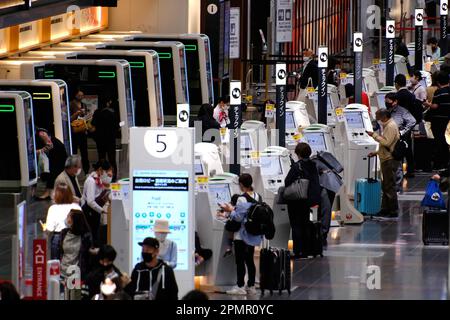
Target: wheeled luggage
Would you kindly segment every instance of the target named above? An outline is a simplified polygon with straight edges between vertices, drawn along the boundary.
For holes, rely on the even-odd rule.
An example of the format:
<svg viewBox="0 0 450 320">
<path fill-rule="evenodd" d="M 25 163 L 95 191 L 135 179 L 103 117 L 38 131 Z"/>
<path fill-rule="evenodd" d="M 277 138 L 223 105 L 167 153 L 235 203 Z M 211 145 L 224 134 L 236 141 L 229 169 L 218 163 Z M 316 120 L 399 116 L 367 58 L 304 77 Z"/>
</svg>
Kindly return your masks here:
<svg viewBox="0 0 450 320">
<path fill-rule="evenodd" d="M 290 253 L 288 250 L 273 248 L 268 246 L 260 251 L 260 289 L 263 296 L 266 290 L 269 290 L 271 295 L 273 295 L 273 291 L 279 291 L 280 296 L 285 289 L 290 295 L 291 291 L 291 268 Z"/>
<path fill-rule="evenodd" d="M 375 174 L 374 178 L 370 178 L 370 164 L 371 162 L 369 157 L 368 162 L 368 179 L 360 179 L 356 180 L 355 186 L 354 201 L 354 205 L 357 210 L 363 214 L 371 216 L 377 215 L 381 210 L 381 197 L 382 193 L 381 182 L 377 178 L 377 159 L 375 156 Z"/>
<path fill-rule="evenodd" d="M 322 222 L 315 222 L 309 221 L 307 228 L 307 242 L 304 246 L 305 250 L 304 255 L 311 256 L 315 258 L 318 256 L 323 257 L 323 239 Z"/>
<path fill-rule="evenodd" d="M 425 208 L 423 213 L 422 232 L 422 237 L 424 245 L 435 244 L 441 244 L 445 246 L 449 244 L 449 215 L 447 209 L 429 208 Z"/>
</svg>

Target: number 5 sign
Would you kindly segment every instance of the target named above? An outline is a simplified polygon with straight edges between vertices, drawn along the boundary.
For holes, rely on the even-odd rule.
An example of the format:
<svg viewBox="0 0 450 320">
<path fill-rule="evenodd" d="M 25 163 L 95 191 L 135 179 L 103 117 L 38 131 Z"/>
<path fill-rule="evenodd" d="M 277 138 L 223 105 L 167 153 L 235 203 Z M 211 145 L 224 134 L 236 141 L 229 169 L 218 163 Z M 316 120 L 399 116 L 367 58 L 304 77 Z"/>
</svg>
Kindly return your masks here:
<svg viewBox="0 0 450 320">
<path fill-rule="evenodd" d="M 175 131 L 159 130 L 150 130 L 145 133 L 144 140 L 144 145 L 147 152 L 153 157 L 162 159 L 170 157 L 176 150 L 178 145 L 178 139 L 177 135 Z"/>
</svg>

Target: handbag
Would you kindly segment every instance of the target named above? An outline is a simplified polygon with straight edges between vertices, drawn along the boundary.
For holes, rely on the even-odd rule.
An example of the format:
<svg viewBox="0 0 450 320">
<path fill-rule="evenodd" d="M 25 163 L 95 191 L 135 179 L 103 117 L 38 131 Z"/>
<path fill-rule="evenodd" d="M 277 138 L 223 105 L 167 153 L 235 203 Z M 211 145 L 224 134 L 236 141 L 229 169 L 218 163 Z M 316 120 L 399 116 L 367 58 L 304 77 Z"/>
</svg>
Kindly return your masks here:
<svg viewBox="0 0 450 320">
<path fill-rule="evenodd" d="M 300 177 L 290 185 L 284 189 L 283 198 L 288 201 L 299 201 L 308 199 L 309 180 L 308 179 L 304 179 Z M 302 171 L 301 166 L 299 163 L 300 171 Z"/>
<path fill-rule="evenodd" d="M 228 219 L 226 222 L 225 226 L 225 230 L 232 233 L 237 232 L 241 229 L 241 223 L 236 221 L 232 219 Z"/>
<path fill-rule="evenodd" d="M 78 133 L 85 133 L 87 130 L 87 124 L 85 120 L 80 118 L 81 119 L 77 119 L 71 122 L 71 127 L 73 132 L 77 134 Z"/>
</svg>

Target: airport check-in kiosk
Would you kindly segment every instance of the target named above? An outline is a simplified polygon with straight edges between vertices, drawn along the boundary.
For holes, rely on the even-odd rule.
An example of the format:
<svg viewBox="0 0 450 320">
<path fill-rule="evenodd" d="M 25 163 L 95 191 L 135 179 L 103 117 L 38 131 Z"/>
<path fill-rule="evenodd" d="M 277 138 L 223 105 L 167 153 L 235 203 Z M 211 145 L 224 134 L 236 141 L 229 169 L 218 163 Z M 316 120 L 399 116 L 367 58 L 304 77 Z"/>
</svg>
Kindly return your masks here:
<svg viewBox="0 0 450 320">
<path fill-rule="evenodd" d="M 211 177 L 222 174 L 224 173 L 220 155 L 218 146 L 214 144 L 210 143 L 197 143 L 195 146 L 195 172 L 196 176 L 200 176 Z"/>
<path fill-rule="evenodd" d="M 36 128 L 44 128 L 52 135 L 65 144 L 67 154 L 72 154 L 71 130 L 70 123 L 70 112 L 68 108 L 68 90 L 67 85 L 64 81 L 60 80 L 0 80 L 0 90 L 9 91 L 27 91 L 32 97 L 33 102 L 34 124 Z"/>
<path fill-rule="evenodd" d="M 410 75 L 409 74 L 407 66 L 407 62 L 406 58 L 400 55 L 395 55 L 394 58 L 395 67 L 394 70 L 394 77 L 399 74 L 403 74 L 406 76 Z M 379 82 L 384 84 L 386 81 L 386 60 L 382 59 L 380 62 Z"/>
<path fill-rule="evenodd" d="M 367 68 L 363 68 L 363 91 L 366 92 L 369 97 L 369 98 L 374 96 L 375 94 L 379 89 L 379 88 L 376 76 L 374 70 Z M 350 72 L 347 76 L 346 83 L 350 83 L 353 84 L 354 82 L 354 74 Z M 346 97 L 345 90 L 345 85 L 341 84 L 339 89 L 341 98 L 342 97 Z"/>
<path fill-rule="evenodd" d="M 158 54 L 152 50 L 91 50 L 75 52 L 66 54 L 68 59 L 113 59 L 126 60 L 130 65 L 133 90 L 133 94 L 135 109 L 135 125 L 138 127 L 161 127 L 164 123 L 162 92 L 160 78 L 160 71 Z"/>
<path fill-rule="evenodd" d="M 288 149 L 276 146 L 272 146 L 265 149 L 260 155 L 260 162 L 257 173 L 254 177 L 254 183 L 255 191 L 263 197 L 263 201 L 270 205 L 272 207 L 274 214 L 274 221 L 276 232 L 274 239 L 270 240 L 270 245 L 274 247 L 287 249 L 290 236 L 290 229 L 291 229 L 286 205 L 281 205 L 277 204 L 278 191 L 280 187 L 284 186 L 285 179 L 291 167 L 290 153 Z"/>
<path fill-rule="evenodd" d="M 319 152 L 328 152 L 335 155 L 335 150 L 334 143 L 332 135 L 331 128 L 328 126 L 320 124 L 314 124 L 303 130 L 302 134 L 303 136 L 302 138 L 304 142 L 308 143 L 312 150 L 314 156 Z"/>
<path fill-rule="evenodd" d="M 115 42 L 105 43 L 101 45 L 97 45 L 96 49 L 107 50 L 153 50 L 157 52 L 160 60 L 160 74 L 162 90 L 162 98 L 164 105 L 164 120 L 171 125 L 176 124 L 177 104 L 189 104 L 188 78 L 186 69 L 185 48 L 183 44 L 179 42 L 131 42 Z"/>
<path fill-rule="evenodd" d="M 218 204 L 230 203 L 232 195 L 241 193 L 238 183 L 238 176 L 231 174 L 221 174 L 209 179 L 208 187 L 207 191 L 197 194 L 196 199 L 196 228 L 203 248 L 210 248 L 213 252 L 211 259 L 203 264 L 196 272 L 197 275 L 203 276 L 201 285 L 219 289 L 225 287 L 234 286 L 236 279 L 236 267 L 234 259 L 224 258 L 223 254 L 228 246 L 229 232 L 225 231 L 225 220 L 217 219 Z"/>
<path fill-rule="evenodd" d="M 395 87 L 391 86 L 384 86 L 386 87 L 382 87 L 376 94 L 377 100 L 377 105 L 378 109 L 386 108 L 385 107 L 385 96 L 389 93 L 394 93 L 397 91 Z"/>
<path fill-rule="evenodd" d="M 241 137 L 241 142 L 240 151 L 241 165 L 246 168 L 250 168 L 252 165 L 252 158 L 255 158 L 254 152 L 258 153 L 264 151 L 268 146 L 268 141 L 267 130 L 263 122 L 253 120 L 249 120 L 244 122 L 241 127 L 240 133 Z"/>
<path fill-rule="evenodd" d="M 205 103 L 214 104 L 215 100 L 214 100 L 213 77 L 211 61 L 210 44 L 209 37 L 204 34 L 135 34 L 123 39 L 126 41 L 177 41 L 183 43 L 185 47 L 186 55 L 187 73 L 189 84 L 189 98 L 191 106 L 200 106 Z"/>
<path fill-rule="evenodd" d="M 328 97 L 327 108 L 327 124 L 333 126 L 336 124 L 335 109 L 339 107 L 339 95 L 337 87 L 331 84 L 328 84 L 328 89 L 327 93 Z M 314 119 L 314 123 L 318 121 L 318 93 L 316 88 L 312 101 L 312 104 L 308 102 L 307 106 L 308 114 Z"/>
<path fill-rule="evenodd" d="M 369 159 L 368 154 L 372 152 L 376 152 L 378 148 L 378 143 L 368 135 L 366 131 L 373 131 L 373 126 L 366 107 L 360 104 L 351 104 L 344 109 L 345 125 L 347 140 L 346 151 L 344 155 L 344 171 L 345 169 L 344 179 L 348 195 L 354 196 L 355 182 L 358 179 L 367 177 Z M 371 173 L 374 171 L 374 161 L 372 161 Z"/>
<path fill-rule="evenodd" d="M 288 150 L 294 150 L 298 142 L 294 137 L 302 130 L 310 126 L 310 121 L 306 107 L 306 103 L 299 101 L 290 101 L 286 103 L 286 143 Z"/>
</svg>

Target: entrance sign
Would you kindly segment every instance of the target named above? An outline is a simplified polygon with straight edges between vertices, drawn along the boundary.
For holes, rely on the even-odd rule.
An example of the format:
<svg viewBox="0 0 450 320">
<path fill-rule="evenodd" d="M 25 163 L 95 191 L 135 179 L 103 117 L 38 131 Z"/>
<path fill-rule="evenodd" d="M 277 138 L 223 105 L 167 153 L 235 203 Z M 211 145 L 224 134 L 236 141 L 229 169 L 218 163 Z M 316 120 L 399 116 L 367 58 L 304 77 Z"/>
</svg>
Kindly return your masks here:
<svg viewBox="0 0 450 320">
<path fill-rule="evenodd" d="M 37 239 L 33 241 L 33 300 L 47 300 L 47 243 L 45 239 Z"/>
</svg>

